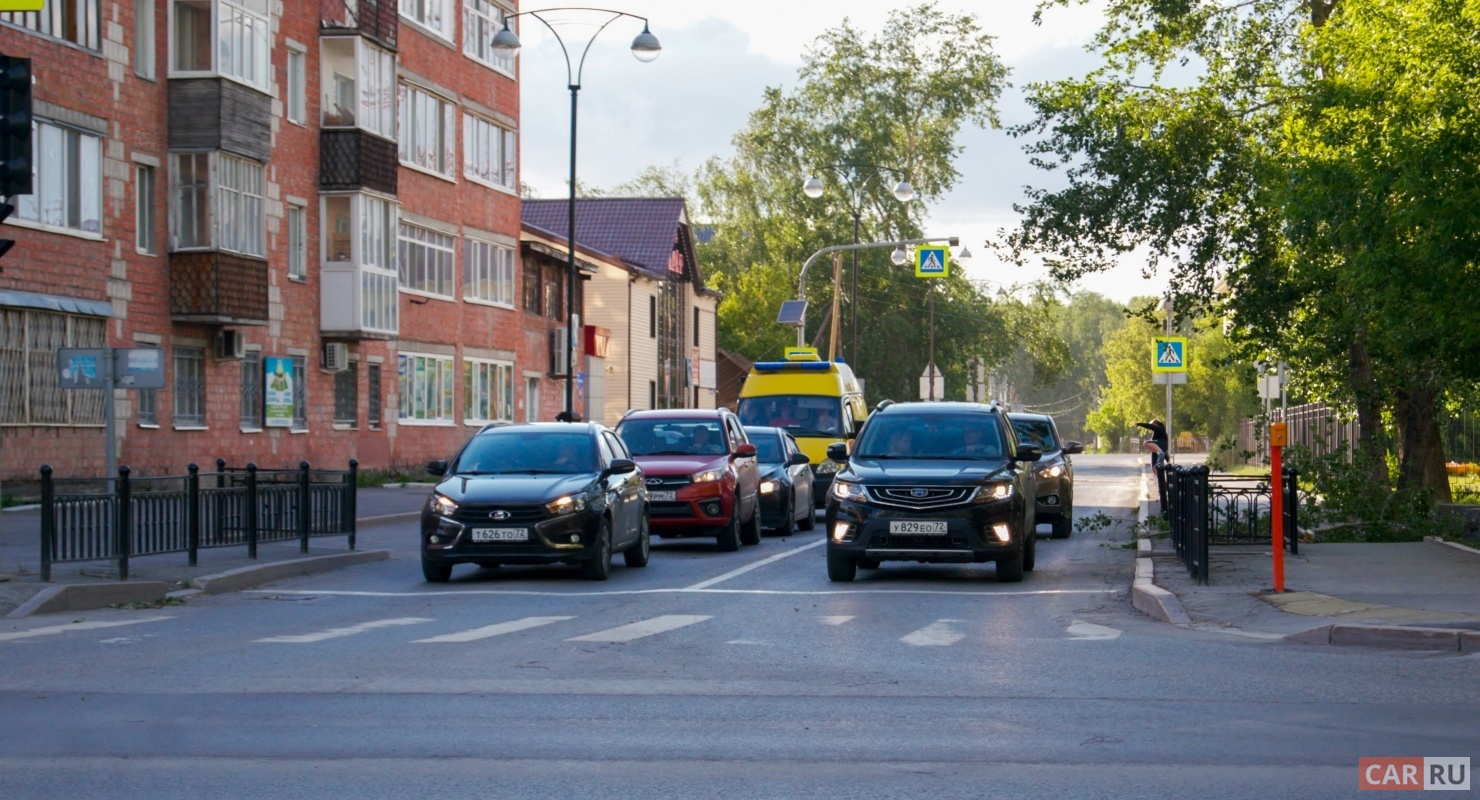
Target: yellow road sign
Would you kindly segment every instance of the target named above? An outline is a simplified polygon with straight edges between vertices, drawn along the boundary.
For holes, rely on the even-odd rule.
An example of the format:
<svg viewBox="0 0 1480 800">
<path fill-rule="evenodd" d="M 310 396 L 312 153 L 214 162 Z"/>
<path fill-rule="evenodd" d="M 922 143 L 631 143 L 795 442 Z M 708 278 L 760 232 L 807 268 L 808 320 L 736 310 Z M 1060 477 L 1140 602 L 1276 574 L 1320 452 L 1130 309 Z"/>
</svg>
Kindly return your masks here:
<svg viewBox="0 0 1480 800">
<path fill-rule="evenodd" d="M 1154 373 L 1175 373 L 1187 371 L 1187 339 L 1183 337 L 1158 337 L 1154 340 L 1154 353 L 1152 369 Z"/>
</svg>

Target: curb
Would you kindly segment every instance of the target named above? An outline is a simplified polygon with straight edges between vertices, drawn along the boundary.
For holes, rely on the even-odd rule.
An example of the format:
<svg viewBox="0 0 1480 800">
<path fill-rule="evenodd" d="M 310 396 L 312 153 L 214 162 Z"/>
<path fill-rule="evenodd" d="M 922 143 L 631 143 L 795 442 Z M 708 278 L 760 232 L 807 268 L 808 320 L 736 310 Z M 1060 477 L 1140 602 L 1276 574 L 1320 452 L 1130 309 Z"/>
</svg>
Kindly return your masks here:
<svg viewBox="0 0 1480 800">
<path fill-rule="evenodd" d="M 205 594 L 217 594 L 236 591 L 283 579 L 320 573 L 355 565 L 388 560 L 390 555 L 388 550 L 375 550 L 311 557 L 282 562 L 248 566 L 213 575 L 197 577 L 191 581 L 191 586 Z"/>
<path fill-rule="evenodd" d="M 1132 587 L 1132 603 L 1134 608 L 1157 620 L 1180 626 L 1187 626 L 1193 623 L 1175 594 L 1154 584 L 1154 564 L 1150 557 L 1136 559 L 1136 575 Z"/>
<path fill-rule="evenodd" d="M 161 603 L 166 597 L 169 587 L 163 582 L 152 581 L 131 583 L 65 584 L 46 588 L 7 614 L 7 618 L 20 618 L 36 614 L 99 609 L 114 605 L 125 605 L 133 603 Z"/>
<path fill-rule="evenodd" d="M 417 511 L 357 518 L 356 525 L 371 525 L 416 520 L 420 519 L 422 511 Z"/>
<path fill-rule="evenodd" d="M 1394 649 L 1451 652 L 1480 653 L 1480 631 L 1457 629 L 1351 624 L 1329 624 L 1286 636 L 1285 640 L 1293 643 L 1371 647 Z"/>
</svg>

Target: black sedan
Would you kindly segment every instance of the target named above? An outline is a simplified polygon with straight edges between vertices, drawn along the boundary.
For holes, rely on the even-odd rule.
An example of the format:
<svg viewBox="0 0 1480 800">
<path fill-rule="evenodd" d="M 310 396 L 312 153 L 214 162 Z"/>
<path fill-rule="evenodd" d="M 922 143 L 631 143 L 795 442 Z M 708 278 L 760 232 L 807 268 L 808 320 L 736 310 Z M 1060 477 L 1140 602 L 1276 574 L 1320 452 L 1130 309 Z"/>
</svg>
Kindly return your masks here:
<svg viewBox="0 0 1480 800">
<path fill-rule="evenodd" d="M 782 428 L 755 426 L 746 426 L 744 430 L 757 449 L 760 472 L 759 496 L 763 526 L 785 535 L 791 535 L 796 528 L 810 532 L 815 526 L 815 514 L 813 506 L 813 476 L 807 456 L 801 452 L 795 439 Z"/>
<path fill-rule="evenodd" d="M 421 558 L 424 578 L 431 582 L 447 582 L 455 564 L 472 563 L 488 567 L 509 564 L 578 563 L 585 579 L 606 580 L 614 552 L 622 552 L 628 567 L 646 567 L 650 549 L 647 498 L 641 472 L 617 435 L 598 423 L 545 423 L 486 428 L 472 437 L 452 461 L 431 461 L 427 471 L 440 477 L 422 514 Z"/>
<path fill-rule="evenodd" d="M 1052 525 L 1052 538 L 1068 538 L 1072 533 L 1074 482 L 1073 464 L 1069 456 L 1083 452 L 1084 447 L 1081 442 L 1061 439 L 1051 416 L 1040 414 L 1015 412 L 1008 415 L 1020 442 L 1038 447 L 1043 455 L 1036 465 L 1038 483 L 1037 496 L 1037 520 Z"/>
</svg>

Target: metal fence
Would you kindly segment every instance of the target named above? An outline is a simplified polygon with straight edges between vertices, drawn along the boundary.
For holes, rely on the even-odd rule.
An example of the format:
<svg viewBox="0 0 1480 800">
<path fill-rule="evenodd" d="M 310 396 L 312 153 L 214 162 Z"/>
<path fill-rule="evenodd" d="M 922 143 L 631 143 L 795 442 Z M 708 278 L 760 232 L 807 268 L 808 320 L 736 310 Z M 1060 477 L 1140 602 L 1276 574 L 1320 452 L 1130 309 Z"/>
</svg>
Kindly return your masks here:
<svg viewBox="0 0 1480 800">
<path fill-rule="evenodd" d="M 357 462 L 352 459 L 344 471 L 313 469 L 308 462 L 301 462 L 297 469 L 261 470 L 254 464 L 231 470 L 219 459 L 216 473 L 202 473 L 191 463 L 185 475 L 134 478 L 128 466 L 120 466 L 117 480 L 55 478 L 49 464 L 41 468 L 41 579 L 49 582 L 54 563 L 117 560 L 120 580 L 127 579 L 130 557 L 185 552 L 195 567 L 200 549 L 246 545 L 249 558 L 257 558 L 258 543 L 298 539 L 301 552 L 308 552 L 310 537 L 345 535 L 350 549 L 355 549 Z"/>
<path fill-rule="evenodd" d="M 1323 456 L 1344 451 L 1349 462 L 1362 431 L 1355 417 L 1325 403 L 1311 403 L 1289 407 L 1283 416 L 1287 426 L 1288 445 L 1306 448 L 1313 456 Z M 1448 461 L 1467 463 L 1480 463 L 1480 412 L 1468 408 L 1456 414 L 1443 414 L 1439 421 L 1445 456 Z M 1266 422 L 1261 418 L 1241 420 L 1238 449 L 1262 455 L 1267 455 Z M 1273 408 L 1267 422 L 1280 422 L 1282 415 L 1280 408 Z M 1394 447 L 1400 438 L 1395 430 L 1389 430 L 1390 445 Z"/>
<path fill-rule="evenodd" d="M 1272 487 L 1269 477 L 1210 473 L 1206 466 L 1162 465 L 1167 482 L 1167 513 L 1173 545 L 1193 578 L 1204 585 L 1209 582 L 1209 547 L 1213 545 L 1244 545 L 1269 546 L 1272 542 Z M 1282 495 L 1283 545 L 1292 554 L 1298 554 L 1298 517 L 1299 491 L 1296 470 L 1288 468 L 1283 471 Z"/>
</svg>

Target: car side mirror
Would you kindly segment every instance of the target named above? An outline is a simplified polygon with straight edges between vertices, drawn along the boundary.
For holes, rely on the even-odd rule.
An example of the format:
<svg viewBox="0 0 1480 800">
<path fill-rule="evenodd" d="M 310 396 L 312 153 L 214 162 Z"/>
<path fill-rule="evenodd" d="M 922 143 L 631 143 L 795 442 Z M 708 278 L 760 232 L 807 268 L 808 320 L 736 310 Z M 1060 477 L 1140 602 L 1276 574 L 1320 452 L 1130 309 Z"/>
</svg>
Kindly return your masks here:
<svg viewBox="0 0 1480 800">
<path fill-rule="evenodd" d="M 827 456 L 830 460 L 841 463 L 848 461 L 848 446 L 844 443 L 832 443 L 827 448 Z"/>
<path fill-rule="evenodd" d="M 441 477 L 446 475 L 448 471 L 448 461 L 444 459 L 430 461 L 427 465 L 426 470 L 430 475 Z"/>
<path fill-rule="evenodd" d="M 1084 443 L 1078 441 L 1068 440 L 1063 450 L 1066 455 L 1081 454 L 1083 453 L 1085 448 Z"/>
<path fill-rule="evenodd" d="M 632 459 L 616 458 L 611 461 L 607 471 L 612 475 L 629 474 L 636 471 L 639 466 Z"/>
<path fill-rule="evenodd" d="M 733 454 L 733 458 L 750 458 L 757 456 L 757 449 L 753 443 L 742 443 L 736 447 Z"/>
<path fill-rule="evenodd" d="M 1023 445 L 1018 448 L 1017 453 L 1016 460 L 1023 462 L 1036 462 L 1042 458 L 1042 450 L 1039 446 L 1033 445 Z"/>
<path fill-rule="evenodd" d="M 792 454 L 788 461 L 788 466 L 801 466 L 810 464 L 810 459 L 806 454 L 799 452 Z"/>
</svg>

